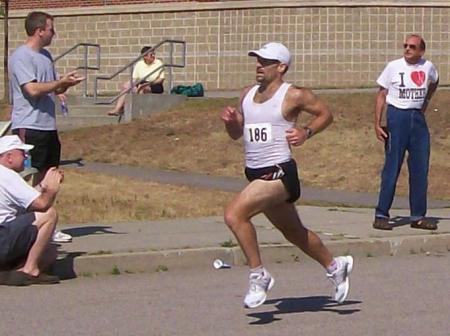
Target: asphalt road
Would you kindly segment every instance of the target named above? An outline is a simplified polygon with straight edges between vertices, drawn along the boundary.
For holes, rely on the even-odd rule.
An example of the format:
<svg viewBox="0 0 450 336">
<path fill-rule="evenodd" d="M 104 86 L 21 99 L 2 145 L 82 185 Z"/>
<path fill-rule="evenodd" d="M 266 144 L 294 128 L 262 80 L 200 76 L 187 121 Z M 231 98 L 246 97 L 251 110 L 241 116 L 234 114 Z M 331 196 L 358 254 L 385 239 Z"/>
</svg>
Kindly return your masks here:
<svg viewBox="0 0 450 336">
<path fill-rule="evenodd" d="M 59 285 L 20 288 L 0 287 L 0 335 L 147 335 L 240 335 L 347 335 L 407 335 L 448 336 L 450 328 L 450 254 L 437 256 L 413 255 L 405 257 L 360 258 L 355 260 L 355 267 L 351 279 L 352 286 L 348 301 L 340 306 L 329 300 L 331 287 L 320 266 L 310 261 L 295 263 L 271 264 L 267 266 L 277 280 L 266 304 L 254 310 L 249 310 L 242 307 L 243 296 L 247 288 L 247 270 L 244 266 L 221 270 L 205 268 L 147 274 L 128 274 L 81 278 L 65 281 Z"/>
</svg>

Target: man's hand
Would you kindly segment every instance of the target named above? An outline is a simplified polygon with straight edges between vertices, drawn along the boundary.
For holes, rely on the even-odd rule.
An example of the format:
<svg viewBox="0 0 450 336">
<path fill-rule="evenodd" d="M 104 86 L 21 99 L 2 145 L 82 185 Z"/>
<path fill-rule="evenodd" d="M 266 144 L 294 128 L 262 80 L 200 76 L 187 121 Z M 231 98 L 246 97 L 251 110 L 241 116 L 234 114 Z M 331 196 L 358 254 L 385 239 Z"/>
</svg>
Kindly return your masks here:
<svg viewBox="0 0 450 336">
<path fill-rule="evenodd" d="M 387 140 L 388 136 L 388 135 L 385 130 L 381 126 L 377 124 L 376 126 L 375 124 L 375 130 L 376 136 L 378 140 L 383 142 Z"/>
<path fill-rule="evenodd" d="M 242 136 L 243 128 L 243 117 L 241 113 L 237 109 L 233 107 L 227 106 L 222 111 L 220 115 L 221 120 L 224 122 L 227 132 L 232 139 L 236 140 Z"/>
<path fill-rule="evenodd" d="M 75 71 L 73 71 L 60 78 L 62 85 L 62 86 L 66 88 L 66 89 L 72 86 L 74 86 L 85 80 L 86 78 L 82 76 L 78 76 L 77 72 Z"/>
<path fill-rule="evenodd" d="M 235 107 L 226 106 L 222 111 L 220 115 L 220 117 L 225 124 L 230 124 L 238 122 L 238 113 Z"/>
<path fill-rule="evenodd" d="M 295 128 L 291 128 L 287 130 L 286 131 L 286 138 L 288 143 L 293 146 L 299 146 L 303 144 L 307 139 L 308 135 L 306 130 L 302 128 L 300 129 Z"/>
<path fill-rule="evenodd" d="M 46 173 L 42 181 L 36 186 L 36 190 L 41 192 L 40 196 L 33 201 L 28 208 L 29 211 L 37 211 L 42 212 L 46 211 L 53 205 L 60 187 L 64 177 L 63 171 L 62 171 L 55 167 L 51 167 Z"/>
<path fill-rule="evenodd" d="M 62 171 L 55 167 L 51 167 L 46 173 L 45 177 L 43 179 L 40 183 L 40 186 L 43 192 L 47 191 L 55 194 L 59 191 L 60 185 L 63 181 L 64 177 L 63 171 Z"/>
</svg>

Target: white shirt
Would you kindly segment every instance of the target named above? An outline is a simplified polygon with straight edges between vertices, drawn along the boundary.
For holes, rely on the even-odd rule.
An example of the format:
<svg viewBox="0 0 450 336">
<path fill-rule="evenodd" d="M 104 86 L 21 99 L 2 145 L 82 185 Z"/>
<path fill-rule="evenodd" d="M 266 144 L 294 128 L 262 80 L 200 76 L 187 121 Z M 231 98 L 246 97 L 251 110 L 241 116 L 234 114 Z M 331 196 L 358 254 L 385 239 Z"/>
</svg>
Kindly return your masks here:
<svg viewBox="0 0 450 336">
<path fill-rule="evenodd" d="M 258 103 L 254 102 L 254 97 L 259 85 L 255 85 L 245 96 L 242 103 L 242 108 L 244 119 L 244 126 L 243 133 L 245 149 L 246 166 L 250 168 L 261 168 L 271 166 L 291 160 L 291 150 L 286 138 L 286 130 L 292 128 L 296 122 L 287 121 L 282 114 L 282 105 L 285 96 L 291 84 L 283 83 L 272 97 L 268 100 L 262 103 Z"/>
<path fill-rule="evenodd" d="M 402 56 L 402 58 L 389 62 L 377 80 L 377 84 L 384 88 L 388 89 L 388 94 L 386 98 L 387 103 L 401 109 L 421 109 L 427 94 L 429 84 L 438 82 L 438 72 L 434 65 L 429 61 L 422 59 L 416 64 L 409 64 Z"/>
<path fill-rule="evenodd" d="M 26 210 L 29 206 L 41 193 L 25 182 L 18 173 L 0 164 L 0 224 L 10 221 L 16 218 L 18 215 L 26 213 Z"/>
</svg>

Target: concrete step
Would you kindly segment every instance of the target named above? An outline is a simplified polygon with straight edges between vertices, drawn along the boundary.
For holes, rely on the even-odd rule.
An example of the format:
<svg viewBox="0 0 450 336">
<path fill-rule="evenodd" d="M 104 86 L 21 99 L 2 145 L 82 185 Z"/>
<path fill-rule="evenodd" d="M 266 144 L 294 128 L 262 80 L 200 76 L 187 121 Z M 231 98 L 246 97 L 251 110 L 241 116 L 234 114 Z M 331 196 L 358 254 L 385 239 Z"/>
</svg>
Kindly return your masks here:
<svg viewBox="0 0 450 336">
<path fill-rule="evenodd" d="M 118 124 L 119 117 L 107 116 L 107 111 L 113 108 L 113 104 L 94 104 L 93 97 L 69 96 L 67 98 L 67 106 L 69 112 L 67 116 L 63 116 L 61 112 L 61 108 L 60 104 L 56 104 L 57 125 L 59 130 L 63 131 L 73 129 L 103 125 Z M 138 95 L 134 94 L 126 96 L 125 112 L 121 122 L 129 122 L 136 119 L 144 117 L 152 113 L 165 111 L 186 100 L 185 96 L 165 94 L 159 95 L 150 95 L 152 94 Z M 112 98 L 110 97 L 101 97 L 100 100 L 104 102 Z"/>
<path fill-rule="evenodd" d="M 102 116 L 106 115 L 107 111 L 111 109 L 112 107 L 108 105 L 71 105 L 67 104 L 69 112 L 68 114 L 69 118 L 71 116 Z M 63 116 L 60 110 L 60 106 L 56 110 L 57 116 Z"/>
<path fill-rule="evenodd" d="M 68 105 L 103 105 L 108 103 L 113 97 L 111 96 L 102 96 L 97 98 L 97 104 L 94 104 L 94 98 L 91 96 L 85 97 L 81 96 L 67 95 L 67 101 Z"/>
</svg>

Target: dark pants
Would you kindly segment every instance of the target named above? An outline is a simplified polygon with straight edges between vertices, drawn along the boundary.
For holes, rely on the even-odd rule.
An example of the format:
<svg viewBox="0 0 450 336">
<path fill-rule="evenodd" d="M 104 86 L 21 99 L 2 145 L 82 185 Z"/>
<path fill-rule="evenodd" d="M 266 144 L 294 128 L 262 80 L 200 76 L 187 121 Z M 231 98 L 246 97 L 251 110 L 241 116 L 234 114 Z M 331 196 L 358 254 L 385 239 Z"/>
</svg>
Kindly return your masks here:
<svg viewBox="0 0 450 336">
<path fill-rule="evenodd" d="M 427 197 L 430 145 L 430 136 L 425 117 L 423 113 L 417 109 L 413 109 L 405 110 L 389 105 L 387 111 L 387 128 L 389 136 L 385 144 L 385 162 L 381 177 L 381 184 L 378 205 L 375 212 L 376 217 L 389 217 L 389 211 L 392 205 L 398 178 L 406 151 L 408 151 L 408 157 L 407 161 L 409 173 L 409 197 L 411 216 L 414 220 L 422 218 L 426 215 L 427 207 Z"/>
<path fill-rule="evenodd" d="M 61 149 L 61 145 L 58 134 L 56 130 L 47 131 L 43 130 L 27 129 L 22 128 L 12 130 L 12 133 L 18 135 L 24 143 L 34 145 L 34 149 L 30 150 L 31 160 L 31 165 L 41 172 L 53 167 L 58 167 L 60 163 Z"/>
</svg>

